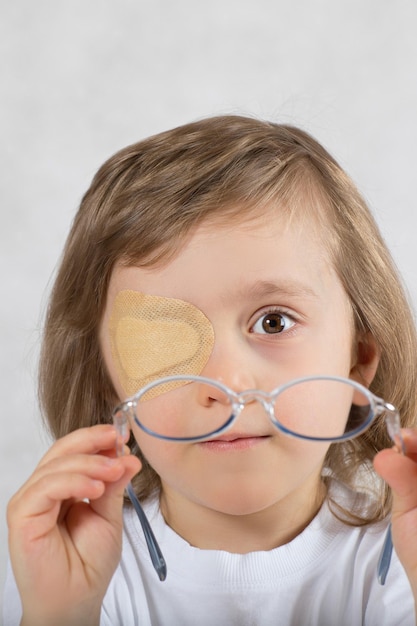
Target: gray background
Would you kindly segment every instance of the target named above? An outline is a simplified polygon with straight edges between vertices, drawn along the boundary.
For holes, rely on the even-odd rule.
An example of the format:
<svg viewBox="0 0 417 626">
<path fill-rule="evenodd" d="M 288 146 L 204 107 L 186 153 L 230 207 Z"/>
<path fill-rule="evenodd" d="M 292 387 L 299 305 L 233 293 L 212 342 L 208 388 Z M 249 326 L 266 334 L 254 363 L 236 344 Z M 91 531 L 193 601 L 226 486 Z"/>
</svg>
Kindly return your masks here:
<svg viewBox="0 0 417 626">
<path fill-rule="evenodd" d="M 414 0 L 393 2 L 386 0 L 256 0 L 211 0 L 205 3 L 194 0 L 73 0 L 65 3 L 59 0 L 5 0 L 0 10 L 1 106 L 0 126 L 1 244 L 0 278 L 2 289 L 1 318 L 0 510 L 0 586 L 3 582 L 6 558 L 5 502 L 32 470 L 48 442 L 42 430 L 36 402 L 35 380 L 41 321 L 51 281 L 73 214 L 96 169 L 114 151 L 143 137 L 195 119 L 218 113 L 246 113 L 302 126 L 322 141 L 354 178 L 373 209 L 410 292 L 413 302 L 417 304 L 416 247 L 417 83 L 416 76 L 417 42 L 416 32 L 417 6 Z"/>
</svg>

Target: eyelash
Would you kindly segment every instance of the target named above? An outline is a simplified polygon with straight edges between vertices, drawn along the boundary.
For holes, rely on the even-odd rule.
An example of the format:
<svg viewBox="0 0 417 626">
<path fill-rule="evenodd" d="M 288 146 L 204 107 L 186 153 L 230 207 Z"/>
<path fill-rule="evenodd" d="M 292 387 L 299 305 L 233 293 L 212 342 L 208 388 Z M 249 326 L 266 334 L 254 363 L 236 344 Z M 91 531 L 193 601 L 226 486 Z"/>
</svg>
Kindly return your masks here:
<svg viewBox="0 0 417 626">
<path fill-rule="evenodd" d="M 261 314 L 257 316 L 255 323 L 251 325 L 250 332 L 265 335 L 275 336 L 285 334 L 289 332 L 293 328 L 296 323 L 294 316 L 283 310 L 279 308 L 272 308 L 262 312 Z M 284 321 L 284 328 L 275 332 L 268 333 L 264 327 L 264 333 L 259 329 L 257 332 L 256 327 L 259 323 L 262 325 L 264 319 L 272 315 L 276 315 Z"/>
</svg>

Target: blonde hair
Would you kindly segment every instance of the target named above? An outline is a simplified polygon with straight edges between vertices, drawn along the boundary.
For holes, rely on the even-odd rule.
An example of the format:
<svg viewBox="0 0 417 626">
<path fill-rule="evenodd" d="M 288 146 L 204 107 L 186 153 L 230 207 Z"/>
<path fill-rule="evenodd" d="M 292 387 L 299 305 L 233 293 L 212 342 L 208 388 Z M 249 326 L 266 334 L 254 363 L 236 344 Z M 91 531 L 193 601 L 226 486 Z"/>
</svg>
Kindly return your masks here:
<svg viewBox="0 0 417 626">
<path fill-rule="evenodd" d="M 397 406 L 404 426 L 413 425 L 416 412 L 417 344 L 413 317 L 397 271 L 369 210 L 351 180 L 324 148 L 305 132 L 296 128 L 237 116 L 223 116 L 203 120 L 168 131 L 127 147 L 113 156 L 99 169 L 81 203 L 66 244 L 48 308 L 40 363 L 39 389 L 41 405 L 51 431 L 56 438 L 78 428 L 110 421 L 112 410 L 118 399 L 105 367 L 99 345 L 99 329 L 105 305 L 108 285 L 115 264 L 149 266 L 166 262 L 176 254 L 196 226 L 206 220 L 244 220 L 263 213 L 271 203 L 287 211 L 289 219 L 312 214 L 323 224 L 332 260 L 351 303 L 357 332 L 371 332 L 381 353 L 381 360 L 370 390 Z M 383 419 L 379 418 L 363 436 L 351 441 L 331 446 L 325 460 L 326 473 L 356 488 L 361 470 L 372 473 L 371 462 L 375 452 L 390 445 Z M 334 507 L 349 523 L 362 524 L 384 517 L 390 507 L 390 493 L 384 482 L 375 480 L 375 506 L 367 512 L 351 514 L 334 502 Z M 134 482 L 139 497 L 146 498 L 159 484 L 159 477 L 143 458 L 144 468 Z"/>
</svg>

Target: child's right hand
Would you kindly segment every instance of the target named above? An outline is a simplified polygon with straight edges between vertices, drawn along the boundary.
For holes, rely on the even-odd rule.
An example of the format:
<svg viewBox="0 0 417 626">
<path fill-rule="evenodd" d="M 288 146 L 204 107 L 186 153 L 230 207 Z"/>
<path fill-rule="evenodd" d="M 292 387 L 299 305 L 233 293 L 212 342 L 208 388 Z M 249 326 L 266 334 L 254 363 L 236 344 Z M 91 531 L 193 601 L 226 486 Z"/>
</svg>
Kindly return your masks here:
<svg viewBox="0 0 417 626">
<path fill-rule="evenodd" d="M 375 456 L 374 465 L 376 470 L 392 488 L 393 494 L 392 525 L 392 533 L 394 545 L 398 556 L 408 576 L 414 595 L 417 608 L 417 429 L 402 431 L 405 448 L 405 455 L 400 453 L 396 446 L 381 451 Z"/>
<path fill-rule="evenodd" d="M 116 457 L 116 431 L 110 424 L 77 430 L 57 441 L 45 455 L 32 475 L 11 500 L 8 507 L 9 547 L 12 565 L 23 606 L 23 624 L 38 625 L 98 624 L 103 597 L 120 558 L 122 535 L 122 508 L 124 487 L 140 469 L 140 461 L 133 456 Z"/>
</svg>

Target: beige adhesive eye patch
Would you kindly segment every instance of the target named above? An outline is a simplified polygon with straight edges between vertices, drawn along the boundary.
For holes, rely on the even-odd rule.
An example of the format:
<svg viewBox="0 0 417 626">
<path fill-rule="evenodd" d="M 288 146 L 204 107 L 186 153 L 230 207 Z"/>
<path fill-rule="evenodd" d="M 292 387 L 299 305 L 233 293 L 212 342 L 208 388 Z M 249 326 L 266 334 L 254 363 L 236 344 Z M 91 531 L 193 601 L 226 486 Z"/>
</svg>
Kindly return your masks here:
<svg viewBox="0 0 417 626">
<path fill-rule="evenodd" d="M 158 378 L 174 375 L 196 375 L 200 374 L 208 360 L 214 346 L 214 330 L 208 318 L 194 305 L 178 299 L 143 294 L 132 290 L 123 290 L 116 295 L 109 323 L 109 332 L 112 355 L 120 382 L 126 394 L 130 396 L 137 392 L 141 387 Z"/>
</svg>

